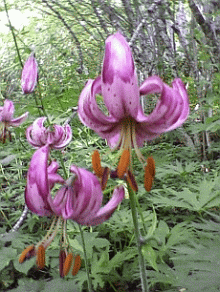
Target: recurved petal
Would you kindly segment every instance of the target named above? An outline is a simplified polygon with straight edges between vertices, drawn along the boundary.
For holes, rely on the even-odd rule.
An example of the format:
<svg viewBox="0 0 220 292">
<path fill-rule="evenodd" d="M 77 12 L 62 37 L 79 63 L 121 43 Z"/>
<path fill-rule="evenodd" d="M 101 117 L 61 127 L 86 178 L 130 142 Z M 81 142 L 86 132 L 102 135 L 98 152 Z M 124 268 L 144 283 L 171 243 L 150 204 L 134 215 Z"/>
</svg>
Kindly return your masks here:
<svg viewBox="0 0 220 292">
<path fill-rule="evenodd" d="M 27 128 L 26 133 L 26 137 L 29 143 L 34 147 L 40 147 L 45 145 L 47 141 L 47 135 L 46 128 L 43 126 L 44 122 L 47 118 L 45 117 L 40 117 L 35 120 L 32 125 Z"/>
<path fill-rule="evenodd" d="M 164 132 L 170 131 L 182 125 L 186 119 L 189 113 L 189 103 L 187 93 L 185 87 L 180 79 L 175 79 L 173 83 L 173 89 L 164 83 L 162 81 L 159 77 L 155 76 L 147 78 L 140 88 L 140 93 L 143 94 L 156 93 L 160 93 L 161 95 L 153 112 L 149 116 L 144 115 L 143 111 L 139 111 L 137 121 L 138 123 L 136 129 L 136 136 L 140 143 L 142 143 L 144 139 L 151 140 L 159 135 Z"/>
<path fill-rule="evenodd" d="M 0 113 L 1 117 L 1 121 L 4 122 L 11 122 L 11 121 L 13 117 L 14 111 L 14 106 L 13 102 L 7 99 L 5 99 L 4 104 L 2 108 Z"/>
<path fill-rule="evenodd" d="M 80 95 L 78 105 L 78 114 L 80 119 L 82 123 L 90 128 L 100 135 L 104 138 L 102 133 L 106 133 L 110 131 L 114 126 L 114 124 L 118 122 L 118 120 L 111 116 L 106 116 L 100 109 L 96 101 L 96 96 L 97 94 L 101 94 L 101 79 L 102 78 L 98 77 L 94 80 L 89 80 Z"/>
<path fill-rule="evenodd" d="M 136 118 L 137 112 L 140 105 L 140 100 L 139 93 L 138 82 L 131 50 L 127 42 L 123 36 L 119 32 L 115 34 L 108 37 L 106 41 L 105 50 L 105 54 L 103 62 L 102 75 L 102 93 L 104 100 L 106 106 L 110 114 L 117 119 L 121 119 L 129 115 Z"/>
<path fill-rule="evenodd" d="M 57 149 L 61 149 L 66 147 L 70 142 L 72 138 L 72 132 L 71 128 L 68 124 L 63 127 L 58 125 L 54 125 L 54 133 L 51 134 L 54 134 L 53 140 L 55 141 L 51 144 L 53 144 L 53 148 Z"/>
<path fill-rule="evenodd" d="M 97 212 L 101 206 L 103 196 L 101 186 L 96 176 L 90 172 L 82 168 L 79 168 L 73 165 L 72 165 L 70 171 L 75 174 L 77 178 L 74 182 L 75 198 L 74 196 L 73 205 L 74 213 L 72 219 L 81 224 L 81 222 L 94 216 Z"/>
<path fill-rule="evenodd" d="M 47 198 L 50 194 L 48 179 L 47 167 L 47 163 L 49 151 L 49 146 L 44 146 L 37 150 L 33 155 L 30 164 L 27 176 L 27 183 L 25 193 L 25 200 L 28 207 L 31 211 L 41 216 L 47 216 L 51 214 L 51 208 L 47 200 Z"/>
<path fill-rule="evenodd" d="M 10 126 L 12 126 L 16 127 L 23 123 L 27 118 L 29 113 L 27 112 L 25 113 L 19 117 L 11 120 L 9 123 Z"/>
<path fill-rule="evenodd" d="M 109 219 L 119 204 L 124 198 L 125 193 L 123 185 L 118 187 L 116 187 L 110 200 L 104 207 L 100 208 L 96 215 L 92 218 L 86 222 L 86 225 L 98 225 Z"/>
</svg>

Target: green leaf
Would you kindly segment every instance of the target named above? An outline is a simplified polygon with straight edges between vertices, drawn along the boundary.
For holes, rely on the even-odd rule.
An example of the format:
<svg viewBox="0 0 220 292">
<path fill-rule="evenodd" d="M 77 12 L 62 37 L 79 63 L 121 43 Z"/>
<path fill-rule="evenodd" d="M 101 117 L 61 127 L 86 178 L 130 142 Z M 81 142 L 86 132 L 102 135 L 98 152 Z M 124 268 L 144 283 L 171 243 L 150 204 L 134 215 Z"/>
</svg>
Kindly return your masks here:
<svg viewBox="0 0 220 292">
<path fill-rule="evenodd" d="M 14 249 L 10 247 L 5 247 L 0 250 L 0 270 L 3 270 L 5 267 L 9 265 L 10 261 L 16 259 L 17 257 L 17 251 Z"/>
<path fill-rule="evenodd" d="M 147 244 L 143 246 L 142 247 L 142 252 L 145 258 L 148 262 L 150 265 L 151 266 L 157 271 L 159 271 L 158 268 L 156 261 L 157 257 L 155 252 L 153 248 L 148 244 Z"/>
</svg>

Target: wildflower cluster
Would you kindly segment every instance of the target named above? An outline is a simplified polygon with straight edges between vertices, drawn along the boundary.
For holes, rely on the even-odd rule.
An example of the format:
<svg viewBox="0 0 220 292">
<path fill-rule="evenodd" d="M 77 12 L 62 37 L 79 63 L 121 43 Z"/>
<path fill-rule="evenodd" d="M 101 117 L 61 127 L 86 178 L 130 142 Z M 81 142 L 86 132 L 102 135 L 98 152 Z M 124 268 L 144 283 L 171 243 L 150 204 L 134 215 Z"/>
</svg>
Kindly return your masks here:
<svg viewBox="0 0 220 292">
<path fill-rule="evenodd" d="M 143 166 L 144 172 L 144 186 L 147 192 L 151 190 L 155 174 L 155 162 L 152 156 L 145 159 L 139 149 L 144 143 L 157 137 L 161 134 L 181 126 L 187 118 L 189 113 L 189 103 L 187 93 L 183 82 L 178 78 L 174 79 L 171 87 L 166 84 L 157 76 L 149 76 L 139 87 L 135 66 L 130 47 L 124 37 L 119 32 L 108 37 L 106 41 L 102 72 L 95 80 L 88 80 L 79 98 L 78 109 L 78 115 L 83 124 L 93 130 L 108 142 L 109 147 L 113 150 L 119 149 L 120 157 L 117 166 L 112 168 L 102 167 L 100 156 L 97 149 L 92 155 L 92 163 L 94 174 L 84 169 L 71 164 L 70 169 L 71 176 L 65 179 L 58 173 L 59 163 L 50 157 L 52 149 L 60 150 L 64 148 L 71 142 L 72 136 L 71 127 L 67 124 L 63 126 L 50 124 L 48 128 L 44 127 L 47 117 L 39 117 L 27 128 L 26 133 L 27 140 L 36 150 L 31 159 L 27 175 L 27 184 L 25 190 L 25 201 L 28 208 L 34 213 L 40 216 L 52 217 L 52 223 L 45 237 L 35 245 L 30 245 L 20 255 L 19 262 L 22 263 L 31 257 L 36 256 L 37 267 L 42 270 L 45 266 L 45 252 L 57 234 L 61 234 L 59 261 L 60 276 L 64 277 L 68 274 L 73 263 L 72 275 L 76 275 L 81 265 L 81 255 L 75 255 L 69 242 L 66 230 L 67 220 L 73 220 L 81 225 L 91 226 L 101 224 L 111 216 L 124 197 L 125 191 L 122 185 L 115 187 L 111 198 L 106 205 L 102 207 L 103 195 L 102 191 L 106 188 L 108 178 L 125 180 L 134 192 L 138 192 L 138 185 L 133 173 L 132 154 L 132 148 Z M 4 106 L 0 108 L 0 121 L 3 125 L 3 130 L 0 139 L 4 143 L 7 136 L 11 137 L 8 127 L 20 125 L 27 117 L 28 112 L 17 118 L 13 119 L 14 109 L 13 102 L 5 99 Z M 22 90 L 25 94 L 33 92 L 37 84 L 38 76 L 38 67 L 33 52 L 24 65 L 21 78 Z M 160 94 L 156 107 L 149 116 L 145 114 L 140 101 L 141 95 L 148 95 L 153 93 Z M 108 115 L 101 111 L 97 103 L 96 95 L 102 95 L 106 107 L 108 111 Z M 55 185 L 60 184 L 58 191 L 53 191 Z"/>
</svg>

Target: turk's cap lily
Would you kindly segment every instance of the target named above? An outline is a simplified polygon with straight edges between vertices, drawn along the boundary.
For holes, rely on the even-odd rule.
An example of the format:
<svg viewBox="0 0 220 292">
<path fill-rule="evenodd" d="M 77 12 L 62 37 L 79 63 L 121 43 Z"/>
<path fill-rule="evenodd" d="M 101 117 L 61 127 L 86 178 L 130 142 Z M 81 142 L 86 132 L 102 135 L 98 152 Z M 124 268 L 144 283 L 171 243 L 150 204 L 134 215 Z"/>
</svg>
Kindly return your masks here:
<svg viewBox="0 0 220 292">
<path fill-rule="evenodd" d="M 33 53 L 31 53 L 31 54 L 26 61 L 22 70 L 21 80 L 21 84 L 22 90 L 24 94 L 32 93 L 34 90 L 36 86 L 38 78 L 38 65 Z"/>
<path fill-rule="evenodd" d="M 71 128 L 67 123 L 64 127 L 54 124 L 52 129 L 48 128 L 45 128 L 43 125 L 46 119 L 46 117 L 40 117 L 34 121 L 32 125 L 27 128 L 26 133 L 26 137 L 28 141 L 33 147 L 37 148 L 41 147 L 45 145 L 50 145 L 51 148 L 58 149 L 62 149 L 66 147 L 70 142 L 72 138 L 72 132 Z"/>
<path fill-rule="evenodd" d="M 189 103 L 187 93 L 183 82 L 178 78 L 174 79 L 171 87 L 166 84 L 157 76 L 152 76 L 146 79 L 140 87 L 138 87 L 138 81 L 131 50 L 125 39 L 119 32 L 108 37 L 106 41 L 104 60 L 103 61 L 102 74 L 94 80 L 89 80 L 82 91 L 79 99 L 78 108 L 78 115 L 83 124 L 84 124 L 96 132 L 103 138 L 107 140 L 110 147 L 115 147 L 122 146 L 129 143 L 134 147 L 142 147 L 144 140 L 151 140 L 163 133 L 174 129 L 181 126 L 187 118 L 189 113 Z M 160 97 L 154 110 L 149 115 L 145 115 L 141 105 L 140 98 L 141 95 L 155 94 L 160 94 Z M 108 115 L 101 111 L 97 103 L 96 98 L 100 93 L 103 97 L 104 102 L 108 111 Z M 128 143 L 128 135 L 131 141 Z"/>
<path fill-rule="evenodd" d="M 120 186 L 115 189 L 112 197 L 106 205 L 102 207 L 103 196 L 101 186 L 96 176 L 88 171 L 84 169 L 72 165 L 70 170 L 73 174 L 73 176 L 65 182 L 62 177 L 57 174 L 58 164 L 54 162 L 48 166 L 49 145 L 47 145 L 38 149 L 34 154 L 31 160 L 27 178 L 27 184 L 25 192 L 25 200 L 28 207 L 31 211 L 41 216 L 48 216 L 54 214 L 58 216 L 62 216 L 65 219 L 71 219 L 82 225 L 96 225 L 100 224 L 109 218 L 117 207 L 124 197 L 124 187 Z M 52 199 L 50 192 L 55 183 L 63 184 Z"/>
<path fill-rule="evenodd" d="M 13 102 L 7 99 L 5 99 L 3 107 L 0 107 L 0 122 L 4 123 L 6 127 L 12 126 L 15 127 L 19 126 L 22 123 L 26 120 L 28 116 L 28 112 L 24 113 L 24 114 L 17 118 L 13 118 L 14 114 L 14 106 Z"/>
</svg>

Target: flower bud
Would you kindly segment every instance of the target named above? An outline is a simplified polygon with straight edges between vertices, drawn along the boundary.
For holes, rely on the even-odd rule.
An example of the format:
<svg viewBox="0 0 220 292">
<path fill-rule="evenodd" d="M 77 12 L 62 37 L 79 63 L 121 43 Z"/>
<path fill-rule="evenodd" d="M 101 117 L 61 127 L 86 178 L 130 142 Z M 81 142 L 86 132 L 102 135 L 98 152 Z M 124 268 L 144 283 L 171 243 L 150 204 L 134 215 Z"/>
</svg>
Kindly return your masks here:
<svg viewBox="0 0 220 292">
<path fill-rule="evenodd" d="M 37 62 L 34 56 L 34 53 L 32 53 L 26 61 L 23 68 L 21 78 L 21 82 L 22 90 L 24 94 L 32 93 L 34 90 L 37 83 L 38 75 L 38 67 Z"/>
</svg>

